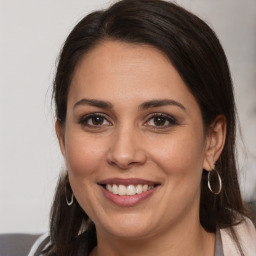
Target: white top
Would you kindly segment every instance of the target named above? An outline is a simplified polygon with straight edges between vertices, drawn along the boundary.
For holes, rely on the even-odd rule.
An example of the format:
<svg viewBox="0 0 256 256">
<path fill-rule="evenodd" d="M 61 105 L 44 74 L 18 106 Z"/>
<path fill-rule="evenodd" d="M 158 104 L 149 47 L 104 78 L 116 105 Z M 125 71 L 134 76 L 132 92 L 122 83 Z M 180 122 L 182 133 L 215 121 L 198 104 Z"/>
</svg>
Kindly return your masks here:
<svg viewBox="0 0 256 256">
<path fill-rule="evenodd" d="M 251 221 L 247 218 L 244 219 L 246 220 L 242 222 L 238 225 L 234 226 L 233 227 L 237 235 L 243 251 L 245 256 L 256 256 L 256 232 L 255 227 Z M 240 254 L 235 242 L 232 237 L 232 235 L 229 228 L 225 228 L 227 229 L 220 229 L 221 238 L 223 246 L 224 256 L 240 256 Z"/>
<path fill-rule="evenodd" d="M 44 234 L 38 238 L 34 244 L 33 245 L 28 255 L 29 256 L 35 256 L 35 254 L 39 248 L 40 246 L 46 238 L 50 236 L 48 235 L 50 234 L 46 233 Z M 45 247 L 45 249 L 47 245 L 48 247 L 48 244 L 46 244 Z"/>
</svg>

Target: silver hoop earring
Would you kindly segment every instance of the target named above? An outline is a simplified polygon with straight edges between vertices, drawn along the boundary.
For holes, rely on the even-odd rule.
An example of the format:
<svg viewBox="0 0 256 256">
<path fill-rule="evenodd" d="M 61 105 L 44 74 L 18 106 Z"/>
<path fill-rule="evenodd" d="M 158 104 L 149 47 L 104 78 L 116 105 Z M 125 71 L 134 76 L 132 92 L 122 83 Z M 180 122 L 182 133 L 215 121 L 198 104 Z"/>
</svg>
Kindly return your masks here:
<svg viewBox="0 0 256 256">
<path fill-rule="evenodd" d="M 220 176 L 217 170 L 213 169 L 213 170 L 208 172 L 208 187 L 211 192 L 216 195 L 220 194 L 220 193 L 222 189 L 222 181 Z M 213 180 L 213 184 L 212 186 L 212 182 Z"/>
<path fill-rule="evenodd" d="M 70 201 L 68 200 L 67 193 L 67 189 L 66 188 L 67 184 L 66 183 L 65 190 L 66 202 L 68 206 L 71 206 L 73 204 L 74 198 L 73 191 L 72 193 Z"/>
</svg>

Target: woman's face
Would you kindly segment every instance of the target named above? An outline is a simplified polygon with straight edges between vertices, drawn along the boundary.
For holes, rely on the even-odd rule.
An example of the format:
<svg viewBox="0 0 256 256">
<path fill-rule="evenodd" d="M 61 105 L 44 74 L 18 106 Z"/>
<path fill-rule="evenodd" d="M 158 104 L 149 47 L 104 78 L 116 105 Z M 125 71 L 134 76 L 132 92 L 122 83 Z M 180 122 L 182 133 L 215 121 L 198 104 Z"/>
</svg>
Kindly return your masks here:
<svg viewBox="0 0 256 256">
<path fill-rule="evenodd" d="M 193 220 L 198 221 L 201 177 L 203 167 L 209 169 L 207 157 L 207 137 L 204 133 L 202 119 L 199 106 L 178 73 L 164 54 L 152 47 L 111 41 L 107 41 L 98 45 L 82 58 L 75 71 L 68 96 L 66 123 L 63 137 L 59 136 L 62 152 L 64 156 L 71 186 L 76 199 L 95 224 L 98 232 L 104 232 L 110 235 L 129 238 L 137 238 L 158 235 L 182 224 L 187 225 Z"/>
</svg>

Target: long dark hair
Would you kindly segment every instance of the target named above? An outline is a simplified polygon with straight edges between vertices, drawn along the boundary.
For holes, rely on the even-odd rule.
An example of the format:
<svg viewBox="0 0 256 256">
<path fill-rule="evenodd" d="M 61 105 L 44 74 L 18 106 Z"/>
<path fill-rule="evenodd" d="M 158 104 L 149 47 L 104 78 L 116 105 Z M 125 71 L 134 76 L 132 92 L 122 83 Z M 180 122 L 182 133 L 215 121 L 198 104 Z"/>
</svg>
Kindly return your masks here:
<svg viewBox="0 0 256 256">
<path fill-rule="evenodd" d="M 202 172 L 200 211 L 200 221 L 205 230 L 209 232 L 215 232 L 217 227 L 221 228 L 230 227 L 238 223 L 237 217 L 247 215 L 242 201 L 238 182 L 235 156 L 236 116 L 232 82 L 227 61 L 223 50 L 214 32 L 201 19 L 175 4 L 159 0 L 123 0 L 116 3 L 106 10 L 94 12 L 88 15 L 77 24 L 68 37 L 60 54 L 53 90 L 53 96 L 56 108 L 56 116 L 65 130 L 65 124 L 69 87 L 77 64 L 82 57 L 95 46 L 105 40 L 113 40 L 135 44 L 145 44 L 154 46 L 163 52 L 174 66 L 199 104 L 201 110 L 205 131 L 218 115 L 224 115 L 227 123 L 227 135 L 223 151 L 216 163 L 216 168 L 222 179 L 223 189 L 219 195 L 212 194 L 207 187 L 206 171 Z M 96 239 L 95 226 L 80 206 L 75 199 L 72 206 L 68 207 L 66 203 L 66 194 L 70 195 L 72 191 L 69 184 L 67 173 L 60 178 L 57 188 L 51 214 L 51 223 L 50 227 L 51 245 L 47 250 L 47 255 L 75 255 L 80 251 L 91 250 L 97 243 Z M 81 241 L 86 234 L 87 245 L 83 247 Z"/>
</svg>

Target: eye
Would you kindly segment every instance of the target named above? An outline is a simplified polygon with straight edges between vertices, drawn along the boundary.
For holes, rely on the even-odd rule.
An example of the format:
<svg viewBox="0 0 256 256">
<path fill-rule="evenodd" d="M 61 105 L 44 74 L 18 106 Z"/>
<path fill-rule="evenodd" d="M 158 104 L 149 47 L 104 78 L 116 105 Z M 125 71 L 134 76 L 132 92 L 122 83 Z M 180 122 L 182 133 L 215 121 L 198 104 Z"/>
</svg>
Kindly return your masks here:
<svg viewBox="0 0 256 256">
<path fill-rule="evenodd" d="M 105 116 L 99 113 L 94 113 L 82 117 L 79 121 L 79 123 L 83 125 L 83 126 L 99 128 L 103 126 L 110 126 L 112 125 L 111 122 L 109 122 Z"/>
<path fill-rule="evenodd" d="M 174 125 L 177 125 L 177 122 L 175 118 L 171 116 L 165 114 L 159 113 L 155 113 L 147 120 L 146 125 L 149 126 L 159 129 L 167 128 Z"/>
</svg>

